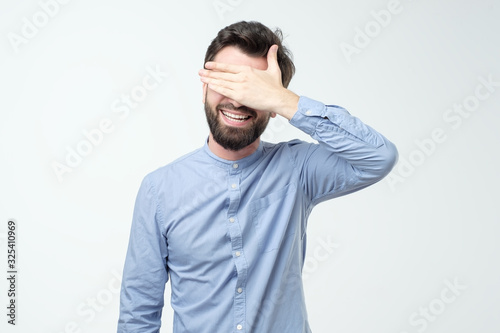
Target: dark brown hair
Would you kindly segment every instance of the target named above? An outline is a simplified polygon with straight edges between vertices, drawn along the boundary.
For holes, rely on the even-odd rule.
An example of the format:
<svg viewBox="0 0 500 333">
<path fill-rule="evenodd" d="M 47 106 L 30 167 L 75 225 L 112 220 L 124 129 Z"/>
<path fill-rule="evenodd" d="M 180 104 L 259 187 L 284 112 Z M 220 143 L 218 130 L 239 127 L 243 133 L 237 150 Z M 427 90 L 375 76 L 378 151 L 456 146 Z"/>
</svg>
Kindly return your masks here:
<svg viewBox="0 0 500 333">
<path fill-rule="evenodd" d="M 266 57 L 270 47 L 275 44 L 279 46 L 277 56 L 278 62 L 281 72 L 283 86 L 287 88 L 295 72 L 295 67 L 292 60 L 292 54 L 286 47 L 282 45 L 283 36 L 281 31 L 278 27 L 274 32 L 264 25 L 258 22 L 253 21 L 249 22 L 241 21 L 230 25 L 220 30 L 216 37 L 211 43 L 207 49 L 205 57 L 205 63 L 209 61 L 213 61 L 218 52 L 226 46 L 234 46 L 238 48 L 247 55 L 253 57 Z"/>
</svg>

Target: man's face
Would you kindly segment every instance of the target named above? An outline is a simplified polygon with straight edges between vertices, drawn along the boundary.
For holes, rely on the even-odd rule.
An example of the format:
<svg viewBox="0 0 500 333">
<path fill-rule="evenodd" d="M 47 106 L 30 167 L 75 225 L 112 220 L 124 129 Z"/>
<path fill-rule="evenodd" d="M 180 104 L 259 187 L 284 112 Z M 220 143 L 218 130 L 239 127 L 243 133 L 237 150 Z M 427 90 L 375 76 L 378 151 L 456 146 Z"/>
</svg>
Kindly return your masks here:
<svg viewBox="0 0 500 333">
<path fill-rule="evenodd" d="M 205 83 L 203 86 L 203 99 L 208 124 L 214 140 L 225 149 L 237 151 L 249 145 L 259 138 L 264 131 L 272 115 L 268 112 L 255 110 L 251 109 L 212 90 Z M 243 53 L 236 47 L 229 46 L 222 49 L 215 57 L 214 61 L 224 63 L 250 66 L 257 69 L 263 70 L 267 70 L 267 59 L 263 57 L 260 58 L 250 57 Z"/>
</svg>

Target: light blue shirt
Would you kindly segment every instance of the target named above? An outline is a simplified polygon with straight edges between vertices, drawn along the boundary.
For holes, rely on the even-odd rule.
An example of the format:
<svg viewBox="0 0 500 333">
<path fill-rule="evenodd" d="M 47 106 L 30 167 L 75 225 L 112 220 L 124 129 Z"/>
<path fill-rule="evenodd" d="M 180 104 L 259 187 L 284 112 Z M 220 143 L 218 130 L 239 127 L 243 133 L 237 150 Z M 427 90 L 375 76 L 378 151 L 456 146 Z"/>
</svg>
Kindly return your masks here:
<svg viewBox="0 0 500 333">
<path fill-rule="evenodd" d="M 253 154 L 238 161 L 224 160 L 213 154 L 207 145 L 147 175 L 142 182 L 136 201 L 128 250 L 123 275 L 118 333 L 139 333 L 159 332 L 166 281 L 171 281 L 171 305 L 174 311 L 174 333 L 215 333 L 300 333 L 311 332 L 308 322 L 301 274 L 306 252 L 306 233 L 307 221 L 313 207 L 323 201 L 359 190 L 380 180 L 389 173 L 398 158 L 394 144 L 339 106 L 329 106 L 301 96 L 297 112 L 289 122 L 311 136 L 320 144 L 309 143 L 297 140 L 275 144 L 263 142 Z"/>
</svg>

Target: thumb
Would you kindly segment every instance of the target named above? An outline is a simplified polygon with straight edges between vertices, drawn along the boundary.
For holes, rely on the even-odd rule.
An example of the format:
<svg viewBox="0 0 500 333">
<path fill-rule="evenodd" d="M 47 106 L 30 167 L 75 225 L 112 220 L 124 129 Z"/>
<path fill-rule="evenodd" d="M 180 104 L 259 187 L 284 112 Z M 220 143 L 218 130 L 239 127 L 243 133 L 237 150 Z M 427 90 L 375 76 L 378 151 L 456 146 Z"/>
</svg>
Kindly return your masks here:
<svg viewBox="0 0 500 333">
<path fill-rule="evenodd" d="M 279 45 L 273 44 L 269 49 L 267 55 L 268 70 L 276 71 L 277 69 L 279 72 L 279 67 L 277 58 L 278 46 Z"/>
</svg>

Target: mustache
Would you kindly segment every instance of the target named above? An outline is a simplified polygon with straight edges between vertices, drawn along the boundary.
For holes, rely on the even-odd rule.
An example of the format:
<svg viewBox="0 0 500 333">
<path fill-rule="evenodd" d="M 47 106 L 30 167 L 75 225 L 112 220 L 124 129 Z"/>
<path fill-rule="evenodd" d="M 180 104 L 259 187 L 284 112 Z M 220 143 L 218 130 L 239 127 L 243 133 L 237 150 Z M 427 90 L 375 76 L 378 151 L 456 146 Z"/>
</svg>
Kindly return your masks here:
<svg viewBox="0 0 500 333">
<path fill-rule="evenodd" d="M 237 108 L 232 104 L 230 103 L 226 103 L 228 104 L 218 104 L 216 109 L 218 110 L 220 109 L 224 109 L 232 111 L 238 111 L 256 118 L 257 114 L 256 113 L 253 109 L 250 108 L 245 106 L 241 106 Z"/>
</svg>

